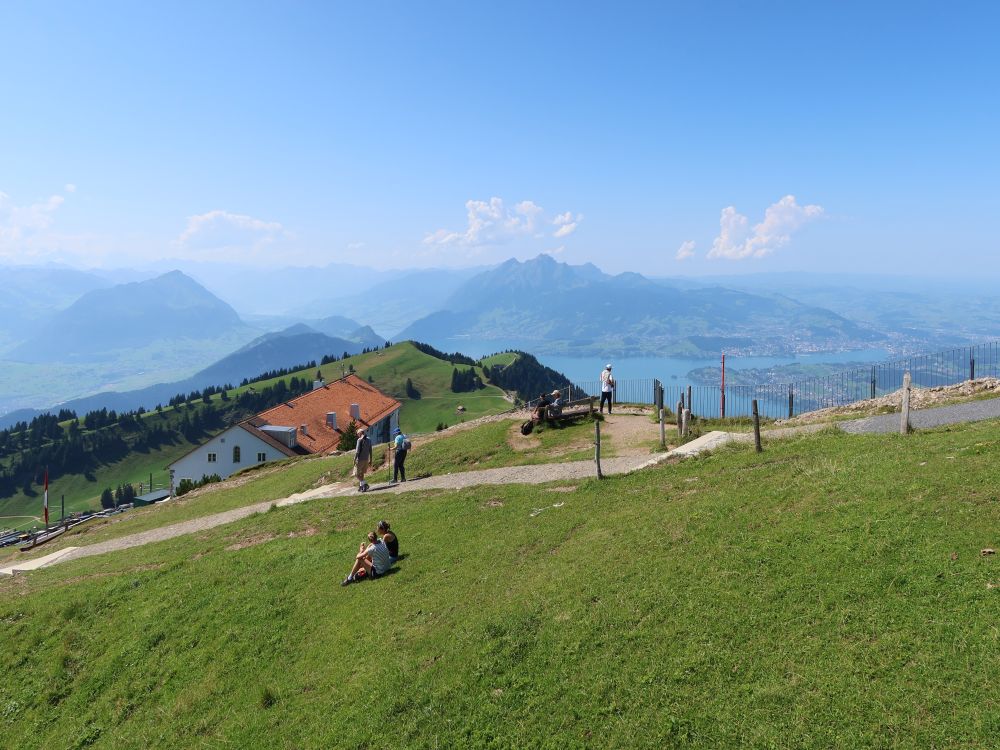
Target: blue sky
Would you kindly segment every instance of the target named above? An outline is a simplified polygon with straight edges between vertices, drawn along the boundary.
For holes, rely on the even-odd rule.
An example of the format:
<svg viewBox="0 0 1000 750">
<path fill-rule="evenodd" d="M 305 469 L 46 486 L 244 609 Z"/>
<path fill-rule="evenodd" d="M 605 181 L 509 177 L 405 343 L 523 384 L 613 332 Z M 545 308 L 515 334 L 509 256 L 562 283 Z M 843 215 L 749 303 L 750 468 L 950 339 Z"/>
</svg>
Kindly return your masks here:
<svg viewBox="0 0 1000 750">
<path fill-rule="evenodd" d="M 924 275 L 997 275 L 995 219 L 1000 208 L 1000 51 L 995 42 L 1000 6 L 995 3 L 467 3 L 49 3 L 7 1 L 0 13 L 0 262 L 124 266 L 173 257 L 275 265 L 350 262 L 381 267 L 483 264 L 550 251 L 562 260 L 659 275 L 791 270 L 909 272 Z"/>
</svg>

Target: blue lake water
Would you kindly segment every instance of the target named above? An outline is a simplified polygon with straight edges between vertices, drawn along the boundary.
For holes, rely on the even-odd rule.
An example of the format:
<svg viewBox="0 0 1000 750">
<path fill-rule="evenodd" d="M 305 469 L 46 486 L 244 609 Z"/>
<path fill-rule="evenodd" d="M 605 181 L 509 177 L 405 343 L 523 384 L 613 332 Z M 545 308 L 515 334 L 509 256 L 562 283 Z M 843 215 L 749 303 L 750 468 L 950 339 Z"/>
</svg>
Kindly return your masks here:
<svg viewBox="0 0 1000 750">
<path fill-rule="evenodd" d="M 611 360 L 616 379 L 622 380 L 658 378 L 666 385 L 688 385 L 691 381 L 686 377 L 689 371 L 704 367 L 720 367 L 720 358 L 698 359 L 659 357 L 636 357 Z M 892 359 L 892 355 L 885 349 L 864 350 L 829 353 L 811 353 L 785 357 L 726 357 L 727 371 L 732 369 L 765 368 L 796 363 L 811 364 L 876 362 Z M 586 382 L 598 380 L 602 369 L 608 362 L 589 357 L 550 356 L 534 351 L 535 356 L 545 365 L 565 374 L 574 382 Z"/>
</svg>

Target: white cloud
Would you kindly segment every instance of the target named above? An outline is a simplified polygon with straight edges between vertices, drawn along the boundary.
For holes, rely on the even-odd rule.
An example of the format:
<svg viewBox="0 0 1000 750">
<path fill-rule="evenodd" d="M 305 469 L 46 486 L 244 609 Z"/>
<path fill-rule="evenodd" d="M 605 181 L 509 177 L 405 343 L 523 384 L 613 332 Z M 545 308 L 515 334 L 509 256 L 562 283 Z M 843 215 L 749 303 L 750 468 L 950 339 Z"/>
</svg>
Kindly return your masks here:
<svg viewBox="0 0 1000 750">
<path fill-rule="evenodd" d="M 52 195 L 46 199 L 24 206 L 15 205 L 8 194 L 0 191 L 0 253 L 5 256 L 32 254 L 38 255 L 37 241 L 44 240 L 44 235 L 55 220 L 55 214 L 65 201 L 65 196 L 58 194 Z M 28 244 L 34 245 L 29 249 Z"/>
<path fill-rule="evenodd" d="M 64 187 L 64 191 L 70 193 L 75 193 L 77 188 L 75 184 L 71 183 L 67 183 Z"/>
<path fill-rule="evenodd" d="M 689 240 L 682 243 L 676 252 L 675 259 L 678 261 L 683 261 L 689 258 L 693 257 L 696 244 L 694 241 Z"/>
<path fill-rule="evenodd" d="M 562 238 L 568 236 L 574 232 L 583 218 L 583 214 L 577 214 L 574 216 L 572 212 L 568 211 L 558 215 L 553 219 L 552 224 L 559 228 L 553 233 L 553 237 L 558 238 Z"/>
<path fill-rule="evenodd" d="M 766 209 L 764 219 L 750 230 L 747 217 L 738 213 L 732 205 L 721 211 L 719 236 L 715 239 L 707 257 L 740 260 L 750 257 L 764 257 L 790 242 L 792 234 L 809 222 L 822 217 L 825 211 L 818 205 L 799 206 L 794 196 L 787 195 Z"/>
<path fill-rule="evenodd" d="M 256 250 L 288 234 L 280 223 L 261 220 L 247 215 L 231 213 L 223 210 L 214 210 L 202 214 L 189 217 L 187 225 L 175 243 L 178 247 L 205 250 L 220 250 L 233 249 Z"/>
<path fill-rule="evenodd" d="M 424 245 L 454 245 L 475 248 L 488 245 L 502 244 L 518 238 L 544 239 L 547 231 L 546 225 L 557 226 L 556 231 L 552 233 L 552 237 L 563 238 L 574 232 L 584 216 L 567 212 L 550 220 L 545 217 L 544 208 L 529 200 L 521 201 L 508 208 L 500 197 L 492 197 L 488 201 L 470 200 L 465 202 L 467 224 L 464 231 L 441 229 L 426 234 L 423 240 Z"/>
</svg>

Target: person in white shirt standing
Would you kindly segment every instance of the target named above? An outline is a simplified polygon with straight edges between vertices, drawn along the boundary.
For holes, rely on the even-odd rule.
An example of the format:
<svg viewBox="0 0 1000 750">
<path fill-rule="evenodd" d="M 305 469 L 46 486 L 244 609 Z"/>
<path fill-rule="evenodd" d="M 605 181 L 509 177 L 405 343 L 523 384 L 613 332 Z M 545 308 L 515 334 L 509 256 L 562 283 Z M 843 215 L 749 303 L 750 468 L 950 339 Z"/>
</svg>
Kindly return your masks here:
<svg viewBox="0 0 1000 750">
<path fill-rule="evenodd" d="M 608 406 L 608 413 L 610 414 L 612 410 L 613 394 L 615 386 L 615 381 L 612 372 L 612 365 L 609 363 L 602 372 L 600 377 L 601 381 L 601 391 L 600 412 L 603 413 L 605 401 Z"/>
</svg>

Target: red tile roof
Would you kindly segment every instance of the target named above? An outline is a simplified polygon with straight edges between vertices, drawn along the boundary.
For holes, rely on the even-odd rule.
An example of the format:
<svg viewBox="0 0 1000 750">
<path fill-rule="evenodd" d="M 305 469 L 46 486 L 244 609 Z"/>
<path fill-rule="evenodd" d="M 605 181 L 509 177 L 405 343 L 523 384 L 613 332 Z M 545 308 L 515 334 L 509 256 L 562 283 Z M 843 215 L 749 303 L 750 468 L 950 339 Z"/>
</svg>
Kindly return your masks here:
<svg viewBox="0 0 1000 750">
<path fill-rule="evenodd" d="M 298 444 L 309 453 L 327 453 L 336 450 L 342 431 L 351 423 L 350 404 L 357 403 L 360 409 L 360 419 L 356 420 L 359 426 L 371 427 L 400 407 L 400 402 L 382 392 L 356 375 L 352 374 L 318 388 L 285 403 L 260 413 L 253 421 L 257 427 L 264 423 L 275 426 L 294 427 L 297 431 Z M 327 412 L 336 412 L 338 429 L 334 430 L 326 425 Z M 306 434 L 299 428 L 306 424 Z"/>
</svg>

